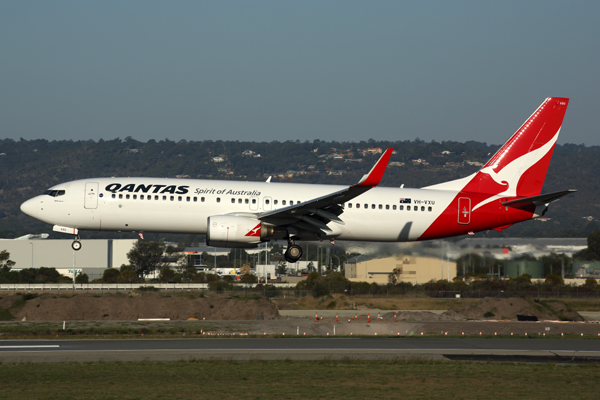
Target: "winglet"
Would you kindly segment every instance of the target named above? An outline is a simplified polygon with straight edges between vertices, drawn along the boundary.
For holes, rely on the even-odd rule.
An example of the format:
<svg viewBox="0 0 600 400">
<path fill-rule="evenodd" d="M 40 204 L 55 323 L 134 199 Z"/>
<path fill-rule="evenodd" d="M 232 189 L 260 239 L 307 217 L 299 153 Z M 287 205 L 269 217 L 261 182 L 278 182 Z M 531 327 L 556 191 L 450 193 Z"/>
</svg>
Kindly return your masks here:
<svg viewBox="0 0 600 400">
<path fill-rule="evenodd" d="M 382 178 L 392 153 L 394 149 L 388 148 L 373 167 L 368 174 L 364 175 L 360 181 L 354 186 L 359 187 L 373 187 L 377 186 L 380 182 Z"/>
</svg>

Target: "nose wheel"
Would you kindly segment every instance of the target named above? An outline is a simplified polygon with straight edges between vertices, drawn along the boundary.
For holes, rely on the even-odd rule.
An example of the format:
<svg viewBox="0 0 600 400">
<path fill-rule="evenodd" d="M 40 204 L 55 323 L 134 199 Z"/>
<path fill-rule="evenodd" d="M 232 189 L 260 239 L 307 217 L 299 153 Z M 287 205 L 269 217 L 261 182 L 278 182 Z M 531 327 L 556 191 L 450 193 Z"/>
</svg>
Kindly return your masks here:
<svg viewBox="0 0 600 400">
<path fill-rule="evenodd" d="M 79 251 L 81 249 L 82 245 L 78 238 L 72 242 L 72 249 L 75 251 Z"/>
</svg>

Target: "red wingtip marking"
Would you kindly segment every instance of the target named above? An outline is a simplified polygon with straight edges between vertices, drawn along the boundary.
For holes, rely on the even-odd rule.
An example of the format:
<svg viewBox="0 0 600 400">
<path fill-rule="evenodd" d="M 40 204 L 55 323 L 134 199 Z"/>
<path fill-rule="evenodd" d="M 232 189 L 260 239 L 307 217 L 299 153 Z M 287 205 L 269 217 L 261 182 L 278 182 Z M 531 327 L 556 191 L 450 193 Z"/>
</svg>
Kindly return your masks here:
<svg viewBox="0 0 600 400">
<path fill-rule="evenodd" d="M 382 178 L 392 153 L 394 149 L 389 148 L 383 154 L 375 165 L 371 170 L 356 186 L 361 187 L 373 187 L 377 186 L 380 182 Z"/>
</svg>

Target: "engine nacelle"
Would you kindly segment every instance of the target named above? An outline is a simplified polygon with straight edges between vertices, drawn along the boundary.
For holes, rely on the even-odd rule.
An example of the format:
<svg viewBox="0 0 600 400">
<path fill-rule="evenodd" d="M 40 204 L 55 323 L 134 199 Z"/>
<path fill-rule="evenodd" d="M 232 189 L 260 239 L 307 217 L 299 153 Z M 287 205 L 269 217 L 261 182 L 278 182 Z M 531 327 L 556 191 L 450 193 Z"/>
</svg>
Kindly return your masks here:
<svg viewBox="0 0 600 400">
<path fill-rule="evenodd" d="M 274 227 L 264 223 L 255 218 L 231 215 L 216 215 L 208 217 L 207 224 L 207 245 L 217 247 L 238 248 L 242 247 L 249 248 L 256 247 L 262 242 L 270 239 L 273 235 Z"/>
</svg>

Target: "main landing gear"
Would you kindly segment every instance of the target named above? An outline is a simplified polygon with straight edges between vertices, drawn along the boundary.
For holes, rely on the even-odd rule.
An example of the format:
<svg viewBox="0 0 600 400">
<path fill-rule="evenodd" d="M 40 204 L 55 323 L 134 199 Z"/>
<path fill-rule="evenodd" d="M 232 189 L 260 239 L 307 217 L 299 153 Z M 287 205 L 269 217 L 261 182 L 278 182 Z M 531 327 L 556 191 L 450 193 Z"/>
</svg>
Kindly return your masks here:
<svg viewBox="0 0 600 400">
<path fill-rule="evenodd" d="M 79 234 L 74 241 L 72 243 L 72 248 L 74 251 L 78 251 L 81 249 L 82 245 L 80 241 L 80 239 Z"/>
<path fill-rule="evenodd" d="M 284 255 L 285 260 L 291 263 L 295 263 L 301 258 L 302 254 L 303 254 L 302 249 L 299 245 L 296 245 L 293 239 L 289 238 L 288 241 L 288 247 Z"/>
</svg>

